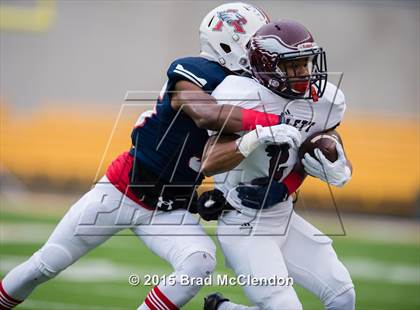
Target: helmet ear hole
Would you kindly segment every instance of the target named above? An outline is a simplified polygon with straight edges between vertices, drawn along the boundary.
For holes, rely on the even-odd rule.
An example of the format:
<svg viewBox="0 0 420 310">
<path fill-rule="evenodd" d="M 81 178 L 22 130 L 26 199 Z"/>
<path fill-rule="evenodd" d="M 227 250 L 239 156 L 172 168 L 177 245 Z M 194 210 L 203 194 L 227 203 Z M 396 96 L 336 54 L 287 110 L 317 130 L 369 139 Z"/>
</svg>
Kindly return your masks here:
<svg viewBox="0 0 420 310">
<path fill-rule="evenodd" d="M 220 43 L 220 47 L 222 48 L 224 52 L 228 54 L 229 53 L 231 52 L 231 49 L 229 45 L 222 43 Z"/>
</svg>

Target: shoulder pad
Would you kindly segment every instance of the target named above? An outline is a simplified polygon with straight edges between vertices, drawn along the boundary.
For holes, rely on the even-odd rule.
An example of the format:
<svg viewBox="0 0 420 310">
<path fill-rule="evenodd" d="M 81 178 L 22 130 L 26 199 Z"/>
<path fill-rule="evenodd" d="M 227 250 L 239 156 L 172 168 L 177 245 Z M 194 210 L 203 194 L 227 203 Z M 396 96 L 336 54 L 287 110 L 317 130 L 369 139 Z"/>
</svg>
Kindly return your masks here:
<svg viewBox="0 0 420 310">
<path fill-rule="evenodd" d="M 345 106 L 345 97 L 343 92 L 335 85 L 329 82 L 328 82 L 323 96 L 322 99 L 334 104 L 335 105 L 340 105 L 344 104 Z"/>
<path fill-rule="evenodd" d="M 330 112 L 324 111 L 329 118 L 326 125 L 326 128 L 332 128 L 337 127 L 340 123 L 344 115 L 346 108 L 345 97 L 343 92 L 332 83 L 328 83 L 324 94 L 320 102 L 315 104 L 320 104 L 324 106 L 324 108 L 330 110 Z"/>
<path fill-rule="evenodd" d="M 199 57 L 189 57 L 187 58 L 182 58 L 178 59 L 171 63 L 170 67 L 168 68 L 167 75 L 169 80 L 172 81 L 186 80 L 191 82 L 202 88 L 208 83 L 200 67 L 200 62 L 197 58 Z"/>
<path fill-rule="evenodd" d="M 260 101 L 259 91 L 261 90 L 261 85 L 257 83 L 252 79 L 247 77 L 233 75 L 229 75 L 219 84 L 217 88 L 213 91 L 212 96 L 215 97 L 219 104 L 227 104 L 243 106 L 246 102 L 246 108 L 250 109 L 251 108 L 259 105 Z"/>
</svg>

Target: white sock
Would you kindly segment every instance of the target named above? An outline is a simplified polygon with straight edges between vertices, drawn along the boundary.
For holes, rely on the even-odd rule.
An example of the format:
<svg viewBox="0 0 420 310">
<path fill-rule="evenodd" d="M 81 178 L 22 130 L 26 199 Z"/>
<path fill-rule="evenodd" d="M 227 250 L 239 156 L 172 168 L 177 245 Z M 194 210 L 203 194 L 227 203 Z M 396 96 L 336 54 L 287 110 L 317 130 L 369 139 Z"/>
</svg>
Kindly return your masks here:
<svg viewBox="0 0 420 310">
<path fill-rule="evenodd" d="M 168 279 L 174 278 L 176 283 L 169 283 L 172 281 L 167 281 L 166 285 L 160 284 L 152 289 L 148 294 L 143 304 L 137 310 L 148 310 L 149 308 L 166 309 L 177 309 L 183 306 L 197 294 L 201 287 L 194 282 L 193 285 L 181 285 L 181 276 L 187 276 L 191 279 L 197 279 L 202 278 L 203 280 L 212 274 L 216 263 L 214 258 L 210 254 L 203 252 L 195 252 L 186 258 L 183 263 L 179 266 L 175 272 L 168 276 Z"/>
<path fill-rule="evenodd" d="M 161 288 L 158 287 L 160 286 L 156 286 L 149 292 L 145 300 L 138 308 L 138 310 L 162 309 L 179 309 L 179 306 L 173 302 L 177 302 L 170 299 L 169 299 L 166 294 L 162 292 Z M 172 289 L 172 293 L 176 293 L 176 291 L 179 291 L 177 285 L 171 287 Z M 178 292 L 182 295 L 183 292 Z"/>
</svg>

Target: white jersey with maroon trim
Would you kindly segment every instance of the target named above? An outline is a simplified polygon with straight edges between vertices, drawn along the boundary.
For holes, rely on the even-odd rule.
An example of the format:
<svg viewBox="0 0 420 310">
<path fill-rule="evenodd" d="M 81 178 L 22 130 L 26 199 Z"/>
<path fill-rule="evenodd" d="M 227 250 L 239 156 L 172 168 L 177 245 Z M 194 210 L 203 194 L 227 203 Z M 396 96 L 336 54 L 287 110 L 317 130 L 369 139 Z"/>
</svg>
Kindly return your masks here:
<svg viewBox="0 0 420 310">
<path fill-rule="evenodd" d="M 309 135 L 335 127 L 341 122 L 346 107 L 344 95 L 341 90 L 331 83 L 327 83 L 326 90 L 322 98 L 315 102 L 311 100 L 291 100 L 279 96 L 252 79 L 238 76 L 228 76 L 211 94 L 218 100 L 218 104 L 229 104 L 268 113 L 276 114 L 285 113 L 286 123 L 295 127 L 299 130 L 302 136 L 302 143 Z M 279 148 L 262 145 L 254 151 L 236 167 L 230 171 L 214 176 L 215 187 L 222 191 L 230 204 L 236 208 L 243 208 L 235 190 L 239 183 L 248 183 L 255 178 L 263 177 L 271 175 L 271 171 L 277 171 L 275 177 L 279 181 L 283 180 L 292 170 L 298 159 L 298 149 L 285 150 L 286 154 L 279 154 Z M 275 160 L 280 155 L 280 160 Z M 240 132 L 240 136 L 246 132 Z"/>
</svg>

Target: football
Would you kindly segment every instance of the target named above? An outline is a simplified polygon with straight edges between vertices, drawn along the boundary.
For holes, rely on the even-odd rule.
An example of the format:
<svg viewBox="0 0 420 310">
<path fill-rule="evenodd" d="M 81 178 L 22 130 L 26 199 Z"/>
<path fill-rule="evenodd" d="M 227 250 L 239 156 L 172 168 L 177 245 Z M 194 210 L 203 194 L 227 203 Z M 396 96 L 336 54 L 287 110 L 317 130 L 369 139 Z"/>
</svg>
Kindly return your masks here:
<svg viewBox="0 0 420 310">
<path fill-rule="evenodd" d="M 312 157 L 316 158 L 314 152 L 315 148 L 319 148 L 321 151 L 329 161 L 334 162 L 337 160 L 338 156 L 336 148 L 336 143 L 341 143 L 341 138 L 336 130 L 332 130 L 327 132 L 319 132 L 312 135 L 307 138 L 302 144 L 299 149 L 298 155 L 300 160 L 303 158 L 306 153 L 309 153 Z"/>
</svg>

